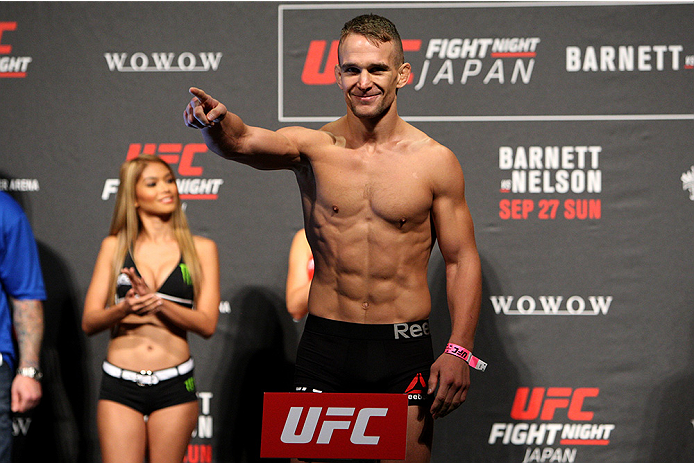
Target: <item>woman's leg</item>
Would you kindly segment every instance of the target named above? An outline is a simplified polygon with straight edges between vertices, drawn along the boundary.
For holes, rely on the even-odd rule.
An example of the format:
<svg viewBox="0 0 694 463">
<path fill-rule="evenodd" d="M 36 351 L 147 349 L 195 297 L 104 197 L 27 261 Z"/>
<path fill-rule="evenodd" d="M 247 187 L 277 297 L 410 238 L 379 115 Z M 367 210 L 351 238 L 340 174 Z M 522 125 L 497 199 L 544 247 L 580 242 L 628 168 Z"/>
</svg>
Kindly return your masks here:
<svg viewBox="0 0 694 463">
<path fill-rule="evenodd" d="M 122 404 L 108 400 L 99 400 L 97 407 L 97 419 L 98 431 L 103 463 L 142 463 L 144 459 L 147 440 L 144 416 L 136 410 Z"/>
<path fill-rule="evenodd" d="M 149 463 L 181 463 L 186 453 L 191 435 L 197 424 L 198 414 L 198 402 L 194 401 L 163 408 L 151 413 L 147 422 L 147 432 L 149 447 Z"/>
</svg>

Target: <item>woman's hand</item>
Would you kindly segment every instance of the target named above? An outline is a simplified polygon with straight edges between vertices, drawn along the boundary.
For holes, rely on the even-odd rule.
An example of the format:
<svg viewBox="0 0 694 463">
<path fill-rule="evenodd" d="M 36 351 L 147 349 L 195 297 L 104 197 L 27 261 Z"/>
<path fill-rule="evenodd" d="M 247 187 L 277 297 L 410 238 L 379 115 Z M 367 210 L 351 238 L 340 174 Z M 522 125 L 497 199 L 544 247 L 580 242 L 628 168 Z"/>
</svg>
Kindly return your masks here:
<svg viewBox="0 0 694 463">
<path fill-rule="evenodd" d="M 130 313 L 141 315 L 153 314 L 161 310 L 162 300 L 157 294 L 150 289 L 141 277 L 136 274 L 134 268 L 125 268 L 120 272 L 127 276 L 131 283 L 131 288 L 126 294 L 125 300 L 126 304 L 126 310 Z"/>
</svg>

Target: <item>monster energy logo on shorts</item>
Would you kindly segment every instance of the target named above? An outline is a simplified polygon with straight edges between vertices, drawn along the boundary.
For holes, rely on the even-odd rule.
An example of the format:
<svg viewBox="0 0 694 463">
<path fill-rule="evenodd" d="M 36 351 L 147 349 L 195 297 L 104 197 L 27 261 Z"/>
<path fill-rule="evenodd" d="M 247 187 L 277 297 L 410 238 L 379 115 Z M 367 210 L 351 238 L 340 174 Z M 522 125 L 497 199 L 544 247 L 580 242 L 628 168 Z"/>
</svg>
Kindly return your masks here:
<svg viewBox="0 0 694 463">
<path fill-rule="evenodd" d="M 185 384 L 185 386 L 188 392 L 194 392 L 195 390 L 195 382 L 194 377 L 191 376 L 190 378 L 186 379 Z"/>
<path fill-rule="evenodd" d="M 188 268 L 186 264 L 184 263 L 179 264 L 179 265 L 182 275 L 184 282 L 188 285 L 192 285 L 192 279 Z"/>
</svg>

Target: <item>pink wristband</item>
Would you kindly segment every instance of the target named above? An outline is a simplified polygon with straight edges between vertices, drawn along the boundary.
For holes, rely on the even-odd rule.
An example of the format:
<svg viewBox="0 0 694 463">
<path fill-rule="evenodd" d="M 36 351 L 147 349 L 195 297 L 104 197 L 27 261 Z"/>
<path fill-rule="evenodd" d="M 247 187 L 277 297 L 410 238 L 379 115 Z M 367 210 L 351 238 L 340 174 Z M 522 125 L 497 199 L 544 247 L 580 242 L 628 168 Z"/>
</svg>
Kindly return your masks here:
<svg viewBox="0 0 694 463">
<path fill-rule="evenodd" d="M 463 360 L 469 364 L 469 366 L 478 370 L 483 371 L 486 369 L 487 363 L 481 360 L 476 357 L 467 349 L 463 347 L 453 343 L 448 343 L 444 352 L 455 356 Z"/>
</svg>

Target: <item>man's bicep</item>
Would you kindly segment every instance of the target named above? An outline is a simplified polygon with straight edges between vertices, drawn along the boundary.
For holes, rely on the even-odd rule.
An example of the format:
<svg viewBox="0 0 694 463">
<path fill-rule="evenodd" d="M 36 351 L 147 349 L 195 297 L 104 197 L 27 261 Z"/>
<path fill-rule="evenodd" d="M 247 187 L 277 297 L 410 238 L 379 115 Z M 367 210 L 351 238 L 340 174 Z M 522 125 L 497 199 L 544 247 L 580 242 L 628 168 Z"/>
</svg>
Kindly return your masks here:
<svg viewBox="0 0 694 463">
<path fill-rule="evenodd" d="M 303 161 L 303 156 L 309 147 L 326 142 L 327 136 L 315 130 L 298 127 L 286 127 L 275 131 L 254 127 L 250 127 L 244 138 L 244 151 L 254 154 L 245 162 L 254 167 L 264 169 L 290 169 L 295 167 Z"/>
<path fill-rule="evenodd" d="M 474 231 L 472 219 L 465 196 L 465 183 L 462 169 L 454 155 L 451 152 L 447 163 L 442 164 L 439 179 L 435 189 L 433 206 L 432 211 L 440 249 L 447 262 L 458 257 L 456 256 L 467 247 L 475 247 Z"/>
<path fill-rule="evenodd" d="M 256 127 L 248 127 L 242 138 L 239 141 L 238 152 L 242 154 L 240 161 L 260 169 L 275 169 L 288 168 L 294 163 L 299 161 L 300 155 L 296 142 L 287 131 L 272 131 L 264 128 Z"/>
<path fill-rule="evenodd" d="M 470 249 L 476 249 L 474 230 L 471 214 L 464 198 L 439 198 L 435 203 L 433 214 L 434 218 L 434 224 L 436 228 L 439 247 L 446 263 L 453 263 L 459 260 L 460 256 Z"/>
</svg>

